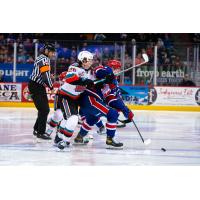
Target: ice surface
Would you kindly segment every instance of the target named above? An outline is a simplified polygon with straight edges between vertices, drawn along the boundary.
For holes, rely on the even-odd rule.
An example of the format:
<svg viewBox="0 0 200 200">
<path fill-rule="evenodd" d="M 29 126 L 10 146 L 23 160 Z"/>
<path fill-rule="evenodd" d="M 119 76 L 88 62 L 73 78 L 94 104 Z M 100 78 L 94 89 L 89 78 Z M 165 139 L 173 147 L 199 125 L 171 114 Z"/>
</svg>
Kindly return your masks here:
<svg viewBox="0 0 200 200">
<path fill-rule="evenodd" d="M 60 152 L 52 143 L 36 143 L 36 141 L 32 135 L 32 129 L 36 115 L 36 110 L 33 108 L 4 108 L 0 107 L 0 166 L 9 165 L 13 166 L 18 165 L 45 165 L 49 166 L 78 165 L 102 165 L 121 165 L 125 166 L 132 165 L 148 165 L 152 166 L 163 165 L 200 165 L 200 113 L 194 112 L 180 112 L 158 111 L 134 111 L 135 115 L 135 121 L 141 133 L 145 140 L 151 139 L 151 144 L 147 145 L 143 144 L 133 124 L 128 124 L 127 127 L 117 129 L 118 140 L 122 141 L 124 144 L 124 150 L 110 150 L 105 148 L 105 141 L 106 137 L 94 133 L 94 139 L 86 146 L 72 146 Z M 166 149 L 166 152 L 161 151 L 162 147 Z M 93 132 L 95 132 L 95 127 Z"/>
</svg>

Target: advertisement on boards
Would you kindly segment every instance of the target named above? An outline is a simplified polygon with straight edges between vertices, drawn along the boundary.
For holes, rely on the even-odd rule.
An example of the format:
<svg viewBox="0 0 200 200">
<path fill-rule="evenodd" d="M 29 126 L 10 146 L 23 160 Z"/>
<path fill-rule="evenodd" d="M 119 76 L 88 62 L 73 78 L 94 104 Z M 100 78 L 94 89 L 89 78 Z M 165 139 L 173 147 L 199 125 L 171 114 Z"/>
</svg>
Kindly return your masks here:
<svg viewBox="0 0 200 200">
<path fill-rule="evenodd" d="M 21 83 L 0 83 L 0 101 L 5 102 L 21 102 Z"/>
</svg>

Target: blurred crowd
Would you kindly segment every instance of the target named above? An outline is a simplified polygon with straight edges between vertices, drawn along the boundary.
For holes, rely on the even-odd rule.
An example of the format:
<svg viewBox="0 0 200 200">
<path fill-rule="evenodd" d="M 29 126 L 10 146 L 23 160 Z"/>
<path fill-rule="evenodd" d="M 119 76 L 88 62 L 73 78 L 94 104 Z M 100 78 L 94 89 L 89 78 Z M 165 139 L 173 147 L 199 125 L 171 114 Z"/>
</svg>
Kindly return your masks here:
<svg viewBox="0 0 200 200">
<path fill-rule="evenodd" d="M 112 59 L 115 55 L 115 58 L 120 59 L 120 50 L 118 49 L 116 55 L 114 47 L 114 41 L 118 42 L 122 45 L 123 41 L 126 45 L 126 55 L 125 62 L 127 66 L 132 65 L 132 44 L 137 44 L 137 59 L 140 59 L 142 52 L 146 52 L 150 58 L 150 64 L 153 64 L 154 52 L 153 48 L 156 44 L 158 47 L 158 64 L 166 65 L 173 64 L 177 66 L 181 64 L 179 56 L 176 54 L 171 34 L 139 33 L 132 33 L 127 34 L 123 33 L 106 34 L 98 33 L 94 34 L 90 33 L 81 34 L 75 33 L 77 34 L 0 34 L 0 63 L 13 63 L 13 43 L 17 41 L 17 63 L 34 63 L 35 47 L 35 42 L 56 41 L 57 47 L 57 64 L 61 65 L 65 64 L 68 65 L 76 60 L 77 52 L 80 50 L 89 50 L 95 53 L 95 61 L 101 58 L 101 62 L 106 63 L 108 59 Z"/>
<path fill-rule="evenodd" d="M 29 33 L 13 34 L 0 34 L 0 63 L 13 63 L 13 43 L 17 42 L 17 63 L 33 63 L 35 56 L 35 42 L 39 43 L 39 47 L 45 42 L 52 42 L 56 43 L 57 53 L 54 64 L 56 67 L 57 73 L 61 72 L 72 63 L 76 61 L 77 53 L 81 50 L 88 50 L 95 54 L 94 59 L 95 64 L 106 64 L 108 60 L 113 58 L 121 60 L 120 45 L 126 44 L 125 53 L 125 69 L 133 65 L 132 55 L 132 51 L 133 43 L 137 45 L 136 61 L 141 59 L 143 53 L 147 53 L 150 59 L 149 66 L 153 66 L 154 60 L 154 46 L 157 45 L 158 49 L 158 66 L 162 66 L 162 70 L 171 70 L 172 65 L 174 70 L 179 69 L 184 65 L 176 49 L 174 38 L 174 34 L 164 33 L 159 34 L 153 33 L 104 33 L 106 34 L 98 33 L 86 33 L 82 34 L 76 33 L 72 34 L 72 33 L 63 34 L 59 33 L 55 34 L 42 34 L 38 33 L 34 34 Z M 200 34 L 190 34 L 191 41 L 198 42 L 200 41 Z M 125 75 L 131 78 L 131 70 Z"/>
</svg>

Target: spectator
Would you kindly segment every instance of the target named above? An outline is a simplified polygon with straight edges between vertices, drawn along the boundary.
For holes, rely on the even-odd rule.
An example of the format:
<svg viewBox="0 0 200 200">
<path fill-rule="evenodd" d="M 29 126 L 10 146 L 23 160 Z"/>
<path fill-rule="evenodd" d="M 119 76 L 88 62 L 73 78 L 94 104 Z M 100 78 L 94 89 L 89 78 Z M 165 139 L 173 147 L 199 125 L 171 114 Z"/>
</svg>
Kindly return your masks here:
<svg viewBox="0 0 200 200">
<path fill-rule="evenodd" d="M 95 33 L 94 39 L 95 41 L 99 41 L 100 42 L 106 39 L 106 36 L 103 34 L 98 34 L 100 33 L 96 34 Z"/>
<path fill-rule="evenodd" d="M 161 38 L 158 38 L 158 40 L 157 44 L 158 48 L 163 48 L 164 47 L 164 43 Z"/>
<path fill-rule="evenodd" d="M 135 61 L 135 65 L 139 64 L 139 63 L 143 62 L 142 54 L 141 53 L 137 53 L 139 54 L 137 55 Z"/>
<path fill-rule="evenodd" d="M 105 47 L 103 50 L 103 59 L 107 58 L 108 59 L 112 57 L 110 56 L 112 56 L 110 51 L 108 47 Z"/>
<path fill-rule="evenodd" d="M 0 45 L 5 45 L 5 41 L 4 36 L 3 34 L 0 34 Z"/>
<path fill-rule="evenodd" d="M 92 33 L 86 33 L 84 34 L 80 34 L 80 38 L 81 40 L 85 40 L 92 41 L 94 38 L 94 34 Z"/>
<path fill-rule="evenodd" d="M 92 67 L 96 67 L 100 65 L 101 61 L 100 58 L 98 58 L 95 54 L 93 61 Z"/>
<path fill-rule="evenodd" d="M 66 48 L 61 48 L 61 49 L 58 53 L 58 58 L 66 58 L 64 59 L 70 58 L 71 54 L 71 53 L 69 49 L 65 47 Z"/>
<path fill-rule="evenodd" d="M 125 33 L 121 33 L 120 35 L 120 39 L 123 41 L 126 41 L 128 37 L 129 36 Z"/>
<path fill-rule="evenodd" d="M 76 58 L 77 57 L 77 53 L 76 48 L 75 46 L 72 46 L 71 54 L 71 58 L 72 57 Z"/>
<path fill-rule="evenodd" d="M 34 61 L 33 57 L 29 55 L 26 61 L 28 63 L 33 63 Z"/>
<path fill-rule="evenodd" d="M 7 63 L 13 63 L 13 57 L 12 56 L 8 56 L 6 60 L 4 61 Z"/>
<path fill-rule="evenodd" d="M 77 60 L 73 57 L 71 57 L 70 62 L 70 64 L 72 64 Z"/>
<path fill-rule="evenodd" d="M 25 63 L 26 62 L 26 58 L 22 49 L 20 49 L 17 57 L 17 62 L 20 63 Z"/>
<path fill-rule="evenodd" d="M 193 81 L 189 79 L 189 75 L 187 74 L 185 74 L 185 76 L 182 81 L 183 82 L 180 82 L 179 86 L 196 86 L 196 85 Z"/>
<path fill-rule="evenodd" d="M 176 56 L 175 59 L 175 65 L 176 69 L 181 69 L 182 65 L 182 64 L 181 60 L 179 56 Z"/>
<path fill-rule="evenodd" d="M 125 69 L 130 68 L 132 65 L 133 64 L 132 61 L 131 57 L 126 53 L 125 56 Z"/>
<path fill-rule="evenodd" d="M 24 42 L 23 45 L 24 43 L 24 48 L 26 52 L 30 54 L 31 53 L 33 52 L 33 46 L 34 46 L 32 42 L 28 37 Z"/>
<path fill-rule="evenodd" d="M 88 44 L 85 42 L 84 41 L 81 51 L 87 51 L 88 49 Z"/>
</svg>

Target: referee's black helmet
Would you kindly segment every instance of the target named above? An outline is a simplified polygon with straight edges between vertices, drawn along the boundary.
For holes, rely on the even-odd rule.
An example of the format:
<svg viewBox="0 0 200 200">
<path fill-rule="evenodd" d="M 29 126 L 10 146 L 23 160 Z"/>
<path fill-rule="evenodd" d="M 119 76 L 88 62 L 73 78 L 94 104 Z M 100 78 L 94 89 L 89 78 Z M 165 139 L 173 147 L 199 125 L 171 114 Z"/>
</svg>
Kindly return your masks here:
<svg viewBox="0 0 200 200">
<path fill-rule="evenodd" d="M 56 50 L 55 45 L 51 43 L 46 43 L 45 45 L 44 43 L 43 49 L 45 50 L 48 49 L 46 50 L 51 51 L 55 52 Z"/>
</svg>

